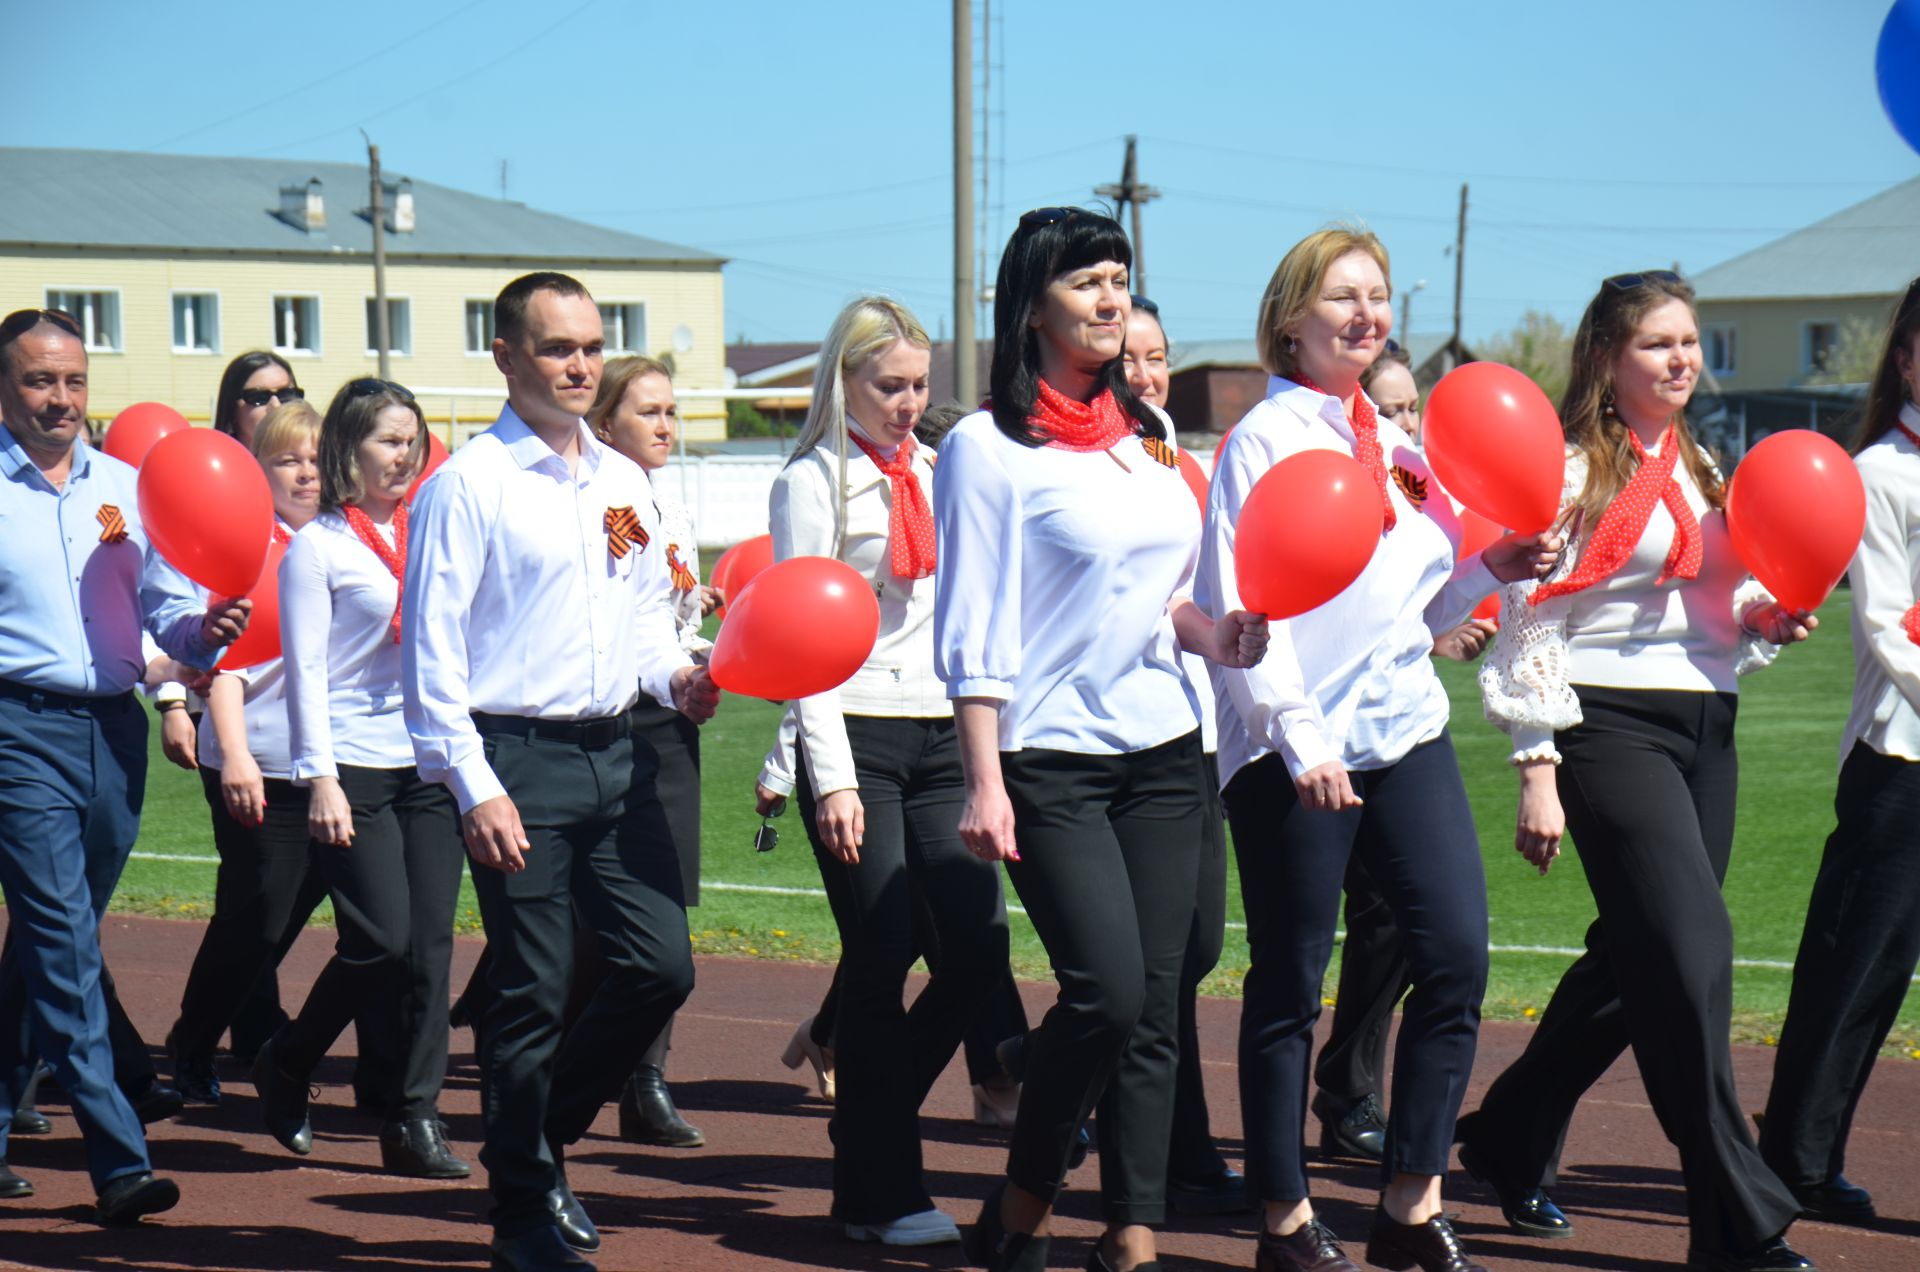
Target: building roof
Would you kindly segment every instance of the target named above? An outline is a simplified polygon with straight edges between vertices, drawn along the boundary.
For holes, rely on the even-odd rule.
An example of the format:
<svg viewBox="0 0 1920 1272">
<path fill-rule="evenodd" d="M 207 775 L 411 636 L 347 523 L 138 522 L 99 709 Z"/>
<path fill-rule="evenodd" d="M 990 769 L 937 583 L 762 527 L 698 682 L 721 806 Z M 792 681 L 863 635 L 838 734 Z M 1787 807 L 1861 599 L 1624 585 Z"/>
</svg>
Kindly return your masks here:
<svg viewBox="0 0 1920 1272">
<path fill-rule="evenodd" d="M 1914 178 L 1813 224 L 1696 274 L 1691 280 L 1701 301 L 1898 295 L 1907 286 L 1920 253 L 1920 178 Z"/>
<path fill-rule="evenodd" d="M 0 148 L 0 166 L 12 195 L 0 201 L 0 245 L 319 255 L 371 252 L 368 170 L 355 164 L 45 148 Z M 411 181 L 416 228 L 386 234 L 386 250 L 391 258 L 481 258 L 547 262 L 586 261 L 721 264 L 725 258 L 706 251 L 581 222 L 514 202 L 488 198 L 428 182 Z M 320 180 L 326 227 L 309 232 L 282 216 L 282 188 Z M 383 176 L 390 195 L 405 173 L 385 168 Z"/>
<path fill-rule="evenodd" d="M 1174 341 L 1169 360 L 1170 370 L 1176 373 L 1206 367 L 1261 369 L 1255 339 L 1245 338 Z M 1418 368 L 1446 347 L 1450 339 L 1449 333 L 1415 333 L 1404 340 L 1414 367 Z"/>
</svg>

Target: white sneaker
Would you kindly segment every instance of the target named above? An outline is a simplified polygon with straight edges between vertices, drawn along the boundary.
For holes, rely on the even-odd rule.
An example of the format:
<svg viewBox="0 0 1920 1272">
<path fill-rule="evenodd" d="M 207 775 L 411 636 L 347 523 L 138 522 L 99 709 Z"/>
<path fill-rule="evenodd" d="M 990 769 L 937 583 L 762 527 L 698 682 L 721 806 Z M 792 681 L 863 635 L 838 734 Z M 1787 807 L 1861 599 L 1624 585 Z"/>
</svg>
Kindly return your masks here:
<svg viewBox="0 0 1920 1272">
<path fill-rule="evenodd" d="M 961 1235 L 955 1221 L 936 1207 L 880 1224 L 845 1224 L 847 1237 L 857 1241 L 876 1242 L 891 1246 L 926 1246 L 959 1243 Z"/>
</svg>

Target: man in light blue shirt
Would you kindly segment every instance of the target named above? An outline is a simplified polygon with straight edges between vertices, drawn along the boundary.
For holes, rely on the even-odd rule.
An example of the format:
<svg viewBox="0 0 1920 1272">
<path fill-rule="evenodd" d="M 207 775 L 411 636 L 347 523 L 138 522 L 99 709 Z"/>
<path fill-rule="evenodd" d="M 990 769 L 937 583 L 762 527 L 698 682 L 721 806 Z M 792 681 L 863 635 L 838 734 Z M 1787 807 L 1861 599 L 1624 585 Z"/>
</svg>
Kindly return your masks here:
<svg viewBox="0 0 1920 1272">
<path fill-rule="evenodd" d="M 145 784 L 147 720 L 132 692 L 143 674 L 142 630 L 177 660 L 205 669 L 244 627 L 250 602 L 220 602 L 204 608 L 190 584 L 157 555 L 139 522 L 135 470 L 86 443 L 87 355 L 77 323 L 59 310 L 23 310 L 0 321 L 0 884 L 7 906 L 12 951 L 0 965 L 0 1198 L 30 1195 L 33 1187 L 5 1167 L 6 1136 L 33 1055 L 50 1062 L 82 1129 L 102 1223 L 129 1223 L 177 1203 L 178 1187 L 151 1174 L 141 1122 L 115 1083 L 100 976 L 99 920 L 135 840 Z"/>
</svg>

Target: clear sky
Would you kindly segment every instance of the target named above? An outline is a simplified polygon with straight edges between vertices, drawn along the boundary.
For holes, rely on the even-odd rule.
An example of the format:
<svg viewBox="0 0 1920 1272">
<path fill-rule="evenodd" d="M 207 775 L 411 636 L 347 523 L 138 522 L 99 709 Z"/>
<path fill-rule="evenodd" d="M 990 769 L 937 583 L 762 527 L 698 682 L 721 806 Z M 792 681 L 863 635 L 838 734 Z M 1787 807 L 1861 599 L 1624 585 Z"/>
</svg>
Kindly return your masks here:
<svg viewBox="0 0 1920 1272">
<path fill-rule="evenodd" d="M 1650 0 L 1417 3 L 994 0 L 987 275 L 1018 212 L 1035 205 L 1090 201 L 1093 185 L 1118 179 L 1124 133 L 1141 136 L 1141 176 L 1164 193 L 1145 210 L 1146 278 L 1174 337 L 1249 337 L 1259 293 L 1282 252 L 1302 234 L 1333 219 L 1364 218 L 1389 243 L 1397 292 L 1427 280 L 1413 302 L 1412 331 L 1445 331 L 1453 303 L 1452 242 L 1459 183 L 1471 182 L 1463 321 L 1468 340 L 1509 328 L 1529 306 L 1573 320 L 1604 274 L 1675 263 L 1698 271 L 1920 173 L 1920 162 L 1884 121 L 1873 80 L 1873 46 L 1890 0 Z M 950 6 L 937 0 L 745 0 L 671 5 L 622 0 L 332 0 L 324 5 L 96 0 L 67 5 L 0 0 L 0 143 L 286 158 L 291 179 L 303 160 L 363 160 L 362 125 L 375 137 L 389 172 L 497 195 L 505 160 L 508 197 L 549 210 L 726 254 L 728 337 L 818 340 L 840 304 L 864 289 L 899 295 L 935 330 L 951 331 Z M 58 197 L 58 192 L 9 190 L 0 171 L 0 197 Z"/>
</svg>

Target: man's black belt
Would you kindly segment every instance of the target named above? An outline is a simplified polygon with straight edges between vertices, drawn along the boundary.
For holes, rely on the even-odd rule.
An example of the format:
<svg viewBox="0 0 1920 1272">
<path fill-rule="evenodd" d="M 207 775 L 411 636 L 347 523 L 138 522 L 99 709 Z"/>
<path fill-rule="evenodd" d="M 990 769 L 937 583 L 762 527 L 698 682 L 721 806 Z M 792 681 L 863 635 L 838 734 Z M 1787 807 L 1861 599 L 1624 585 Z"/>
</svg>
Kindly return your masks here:
<svg viewBox="0 0 1920 1272">
<path fill-rule="evenodd" d="M 123 706 L 130 697 L 132 691 L 98 696 L 72 695 L 43 689 L 0 678 L 0 698 L 23 702 L 36 711 L 46 709 L 87 712 Z"/>
<path fill-rule="evenodd" d="M 630 731 L 630 720 L 626 712 L 610 717 L 573 721 L 561 721 L 475 711 L 471 714 L 477 728 L 484 734 L 517 736 L 593 748 L 608 746 L 627 737 Z"/>
</svg>

